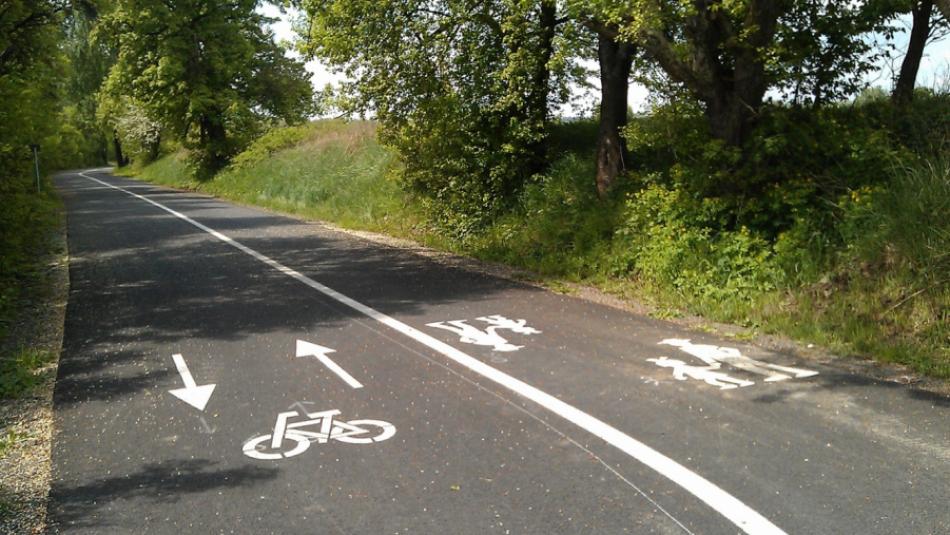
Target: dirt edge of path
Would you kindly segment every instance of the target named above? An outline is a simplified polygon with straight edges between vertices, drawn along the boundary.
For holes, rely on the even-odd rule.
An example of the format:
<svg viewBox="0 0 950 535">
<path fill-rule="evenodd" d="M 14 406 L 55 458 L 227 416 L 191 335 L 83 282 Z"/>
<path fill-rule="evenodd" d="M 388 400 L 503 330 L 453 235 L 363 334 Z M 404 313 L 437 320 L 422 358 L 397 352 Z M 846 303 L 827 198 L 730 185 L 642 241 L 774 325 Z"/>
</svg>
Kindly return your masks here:
<svg viewBox="0 0 950 535">
<path fill-rule="evenodd" d="M 44 533 L 47 528 L 47 507 L 51 478 L 51 449 L 53 434 L 53 393 L 63 338 L 65 314 L 69 290 L 68 255 L 65 208 L 60 208 L 61 212 L 50 251 L 43 260 L 45 272 L 36 285 L 28 291 L 29 295 L 19 311 L 4 348 L 11 351 L 24 347 L 47 353 L 50 360 L 36 371 L 42 381 L 21 398 L 0 400 L 0 440 L 5 440 L 8 445 L 0 461 L 0 533 Z"/>
</svg>

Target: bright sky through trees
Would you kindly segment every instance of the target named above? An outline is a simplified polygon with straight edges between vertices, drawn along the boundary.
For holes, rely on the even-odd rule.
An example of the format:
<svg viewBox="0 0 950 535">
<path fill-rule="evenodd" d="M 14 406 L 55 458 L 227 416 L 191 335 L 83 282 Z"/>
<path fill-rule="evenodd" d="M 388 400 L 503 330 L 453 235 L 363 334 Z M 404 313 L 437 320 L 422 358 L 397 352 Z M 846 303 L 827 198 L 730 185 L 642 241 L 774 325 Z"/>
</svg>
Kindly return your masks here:
<svg viewBox="0 0 950 535">
<path fill-rule="evenodd" d="M 928 45 L 921 63 L 917 84 L 924 87 L 950 83 L 950 38 L 946 37 Z M 591 70 L 590 82 L 596 86 L 591 88 L 574 87 L 574 104 L 562 106 L 557 112 L 562 116 L 577 116 L 585 113 L 589 114 L 599 102 L 599 95 L 596 88 L 597 80 L 597 62 L 592 59 L 583 65 Z M 910 25 L 909 15 L 900 20 L 905 29 L 895 37 L 895 44 L 899 53 L 894 55 L 893 65 L 882 63 L 878 71 L 867 76 L 871 84 L 889 90 L 892 85 L 892 71 L 898 70 L 903 52 L 906 47 Z M 278 19 L 272 26 L 278 40 L 291 40 L 295 38 L 290 19 L 293 13 L 281 13 L 277 7 L 267 4 L 260 11 L 267 16 Z M 315 89 L 320 90 L 328 84 L 334 84 L 340 81 L 343 77 L 330 71 L 317 59 L 306 62 L 306 68 L 313 75 L 312 80 Z M 630 106 L 635 110 L 642 110 L 646 104 L 648 93 L 646 88 L 638 84 L 631 84 L 629 95 Z"/>
</svg>

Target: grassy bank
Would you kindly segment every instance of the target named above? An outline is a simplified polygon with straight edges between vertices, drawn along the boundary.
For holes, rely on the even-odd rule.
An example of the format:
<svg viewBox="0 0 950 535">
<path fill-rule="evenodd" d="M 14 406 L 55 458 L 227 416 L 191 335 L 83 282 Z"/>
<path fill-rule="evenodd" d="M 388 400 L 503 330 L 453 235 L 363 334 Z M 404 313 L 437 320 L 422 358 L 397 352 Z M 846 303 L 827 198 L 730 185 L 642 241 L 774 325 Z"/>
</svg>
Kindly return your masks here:
<svg viewBox="0 0 950 535">
<path fill-rule="evenodd" d="M 594 285 L 609 292 L 654 305 L 657 315 L 695 314 L 825 346 L 840 354 L 903 364 L 922 374 L 950 379 L 950 294 L 948 290 L 948 225 L 940 215 L 950 213 L 950 165 L 940 156 L 919 157 L 891 149 L 874 130 L 848 115 L 855 128 L 826 135 L 847 139 L 819 155 L 839 164 L 839 174 L 801 179 L 791 171 L 759 206 L 741 206 L 745 220 L 726 219 L 738 209 L 720 198 L 692 196 L 682 183 L 708 171 L 705 161 L 669 163 L 663 154 L 690 154 L 656 145 L 651 130 L 685 128 L 681 119 L 658 115 L 633 123 L 642 131 L 629 133 L 632 151 L 642 164 L 607 202 L 598 199 L 593 184 L 592 149 L 597 126 L 586 122 L 559 125 L 554 133 L 553 165 L 546 175 L 525 186 L 512 210 L 478 232 L 457 237 L 428 225 L 422 201 L 405 194 L 399 185 L 396 159 L 375 141 L 372 124 L 329 121 L 271 132 L 234 160 L 234 165 L 206 183 L 188 179 L 186 160 L 180 152 L 130 172 L 145 180 L 202 191 L 221 197 L 349 227 L 407 237 L 456 252 L 529 269 L 551 281 L 565 280 Z M 787 212 L 789 221 L 771 226 L 774 219 Z M 881 176 L 864 179 L 871 168 Z"/>
<path fill-rule="evenodd" d="M 126 168 L 122 172 L 151 182 L 198 191 L 243 203 L 330 222 L 350 228 L 383 232 L 404 236 L 419 234 L 415 231 L 421 220 L 410 199 L 401 189 L 390 172 L 394 164 L 393 155 L 375 142 L 375 127 L 369 122 L 344 123 L 339 121 L 321 121 L 298 127 L 275 130 L 259 139 L 236 158 L 231 166 L 210 181 L 199 181 L 192 178 L 184 152 L 176 151 L 147 166 Z"/>
</svg>

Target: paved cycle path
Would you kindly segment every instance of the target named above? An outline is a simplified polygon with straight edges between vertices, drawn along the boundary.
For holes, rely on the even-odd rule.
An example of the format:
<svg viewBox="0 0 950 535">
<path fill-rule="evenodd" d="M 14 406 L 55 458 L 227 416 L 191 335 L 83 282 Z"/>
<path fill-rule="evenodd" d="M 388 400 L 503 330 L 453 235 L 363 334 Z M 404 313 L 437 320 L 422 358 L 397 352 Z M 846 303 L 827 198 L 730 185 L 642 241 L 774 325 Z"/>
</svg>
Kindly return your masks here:
<svg viewBox="0 0 950 535">
<path fill-rule="evenodd" d="M 60 174 L 57 181 L 68 212 L 71 288 L 57 389 L 50 516 L 55 530 L 70 533 L 136 532 L 175 533 L 930 533 L 950 533 L 950 400 L 908 388 L 875 382 L 825 366 L 684 330 L 674 325 L 452 266 L 301 221 L 93 171 Z"/>
</svg>

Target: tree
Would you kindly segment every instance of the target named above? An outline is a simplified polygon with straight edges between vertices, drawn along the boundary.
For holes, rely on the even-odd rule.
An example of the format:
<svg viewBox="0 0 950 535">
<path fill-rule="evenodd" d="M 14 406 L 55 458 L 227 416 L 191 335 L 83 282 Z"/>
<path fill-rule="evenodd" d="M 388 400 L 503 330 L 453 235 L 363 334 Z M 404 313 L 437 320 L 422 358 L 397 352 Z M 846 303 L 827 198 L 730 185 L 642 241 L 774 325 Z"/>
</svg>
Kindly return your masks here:
<svg viewBox="0 0 950 535">
<path fill-rule="evenodd" d="M 741 145 L 750 131 L 754 119 L 772 82 L 767 64 L 772 56 L 779 19 L 790 7 L 790 0 L 600 0 L 596 1 L 572 0 L 571 5 L 580 16 L 598 22 L 612 39 L 637 44 L 659 65 L 667 76 L 686 87 L 704 106 L 712 134 L 730 145 Z"/>
<path fill-rule="evenodd" d="M 627 147 L 622 132 L 627 125 L 628 113 L 629 78 L 636 49 L 635 45 L 617 40 L 610 36 L 608 32 L 602 30 L 598 32 L 598 58 L 601 88 L 601 95 L 596 162 L 596 184 L 599 196 L 604 198 L 618 176 L 626 169 Z"/>
<path fill-rule="evenodd" d="M 97 116 L 98 100 L 97 96 L 102 85 L 116 59 L 116 52 L 106 40 L 94 38 L 95 30 L 99 15 L 98 5 L 84 4 L 83 9 L 72 9 L 66 15 L 63 26 L 63 37 L 60 47 L 64 52 L 68 65 L 67 75 L 63 87 L 63 100 L 75 109 L 74 125 L 81 134 L 84 141 L 82 151 L 88 163 L 104 164 L 108 161 L 109 145 L 107 133 L 103 131 Z M 121 156 L 121 149 L 115 151 Z M 117 138 L 113 138 L 114 143 L 118 142 Z"/>
<path fill-rule="evenodd" d="M 816 107 L 855 95 L 864 88 L 866 75 L 878 67 L 880 61 L 886 54 L 884 48 L 875 45 L 868 35 L 880 35 L 889 39 L 896 30 L 890 23 L 894 16 L 891 0 L 874 0 L 862 2 L 842 2 L 838 0 L 797 0 L 779 21 L 774 67 L 776 88 L 795 104 L 809 104 Z"/>
<path fill-rule="evenodd" d="M 0 0 L 0 126 L 0 175 L 5 179 L 0 182 L 0 196 L 5 195 L 7 186 L 13 187 L 15 182 L 7 179 L 28 172 L 30 162 L 29 145 L 42 142 L 57 131 L 56 114 L 50 112 L 59 108 L 61 92 L 57 82 L 64 69 L 64 59 L 57 46 L 62 37 L 61 28 L 64 13 L 69 7 L 69 3 L 49 0 Z"/>
<path fill-rule="evenodd" d="M 23 73 L 36 64 L 46 59 L 51 47 L 59 37 L 58 31 L 63 15 L 72 5 L 68 0 L 1 0 L 0 5 L 0 78 L 18 72 Z"/>
<path fill-rule="evenodd" d="M 117 162 L 119 166 L 128 165 L 132 160 L 147 162 L 153 161 L 158 157 L 161 141 L 162 123 L 150 116 L 146 108 L 129 97 L 102 92 L 99 95 L 97 114 L 98 121 L 104 131 L 108 132 L 111 136 Z"/>
<path fill-rule="evenodd" d="M 200 177 L 208 177 L 223 166 L 267 121 L 299 122 L 307 117 L 313 101 L 309 78 L 300 61 L 286 57 L 265 26 L 268 19 L 256 11 L 259 0 L 237 0 L 226 2 L 211 0 L 117 0 L 114 9 L 102 20 L 118 51 L 118 57 L 107 82 L 108 92 L 128 96 L 146 108 L 149 115 L 165 124 L 192 149 Z"/>
<path fill-rule="evenodd" d="M 432 214 L 443 227 L 460 235 L 488 220 L 512 202 L 522 185 L 547 167 L 546 141 L 551 103 L 565 97 L 565 73 L 570 63 L 564 39 L 570 22 L 559 16 L 554 0 L 459 0 L 327 1 L 305 0 L 299 2 L 308 19 L 301 27 L 302 50 L 346 74 L 349 81 L 340 88 L 349 112 L 374 115 L 378 122 L 380 140 L 395 149 L 401 162 L 401 175 L 408 187 L 439 206 Z"/>
<path fill-rule="evenodd" d="M 933 33 L 941 24 L 932 22 L 932 16 L 934 4 L 934 0 L 911 0 L 910 11 L 912 23 L 908 44 L 892 93 L 892 100 L 898 104 L 906 104 L 912 100 L 918 72 L 926 45 Z"/>
</svg>

